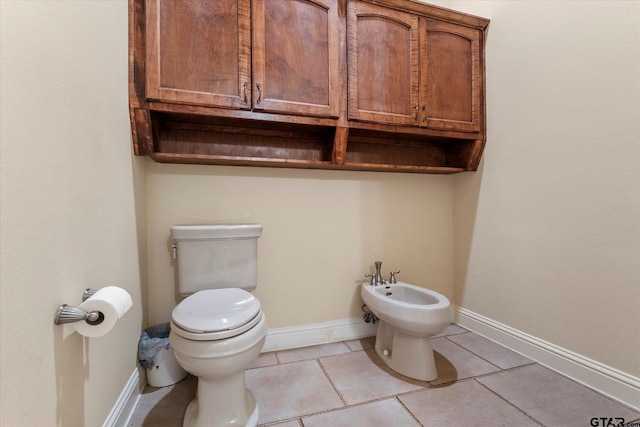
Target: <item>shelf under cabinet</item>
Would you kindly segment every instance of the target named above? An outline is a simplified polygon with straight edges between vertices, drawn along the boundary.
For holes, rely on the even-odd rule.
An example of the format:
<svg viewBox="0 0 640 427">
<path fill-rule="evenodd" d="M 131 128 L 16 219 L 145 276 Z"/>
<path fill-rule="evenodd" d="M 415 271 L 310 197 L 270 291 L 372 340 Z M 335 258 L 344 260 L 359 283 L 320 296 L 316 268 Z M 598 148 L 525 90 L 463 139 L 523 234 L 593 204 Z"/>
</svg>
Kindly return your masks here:
<svg viewBox="0 0 640 427">
<path fill-rule="evenodd" d="M 368 169 L 428 173 L 454 173 L 466 171 L 467 159 L 474 141 L 466 139 L 457 139 L 423 136 L 411 134 L 373 132 L 361 129 L 350 129 L 346 148 L 344 166 L 348 168 Z"/>
<path fill-rule="evenodd" d="M 279 167 L 426 173 L 457 173 L 467 170 L 467 159 L 475 141 L 468 139 L 455 139 L 389 131 L 342 128 L 340 132 L 335 127 L 260 121 L 254 121 L 226 118 L 168 114 L 161 112 L 153 112 L 151 118 L 153 133 L 153 148 L 149 155 L 158 162 Z"/>
<path fill-rule="evenodd" d="M 300 167 L 317 167 L 330 164 L 334 128 L 321 126 L 313 127 L 290 124 L 239 121 L 209 117 L 179 117 L 154 114 L 152 118 L 154 130 L 154 152 L 150 154 L 157 161 L 189 163 L 247 165 L 283 166 Z"/>
</svg>

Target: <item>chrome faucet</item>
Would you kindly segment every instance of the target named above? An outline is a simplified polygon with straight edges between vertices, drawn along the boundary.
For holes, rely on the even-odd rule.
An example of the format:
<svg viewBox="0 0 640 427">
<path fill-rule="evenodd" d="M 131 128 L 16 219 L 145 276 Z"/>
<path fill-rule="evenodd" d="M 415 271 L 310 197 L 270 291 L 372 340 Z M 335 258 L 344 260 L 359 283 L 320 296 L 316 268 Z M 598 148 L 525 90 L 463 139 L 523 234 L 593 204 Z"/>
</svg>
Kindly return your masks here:
<svg viewBox="0 0 640 427">
<path fill-rule="evenodd" d="M 370 286 L 384 285 L 388 283 L 393 284 L 397 283 L 395 275 L 401 272 L 399 271 L 391 271 L 390 274 L 389 282 L 385 281 L 382 277 L 381 269 L 382 261 L 375 261 L 374 264 L 375 264 L 376 272 L 372 274 L 365 274 L 365 277 L 370 278 Z"/>
<path fill-rule="evenodd" d="M 396 279 L 395 275 L 400 273 L 399 269 L 398 271 L 391 271 L 390 274 L 389 284 L 393 284 L 397 283 L 397 279 Z"/>
<path fill-rule="evenodd" d="M 375 273 L 373 274 L 367 274 L 369 273 L 365 274 L 365 277 L 370 277 L 371 279 L 370 284 L 371 286 L 375 286 L 376 284 L 376 277 L 377 277 Z"/>
<path fill-rule="evenodd" d="M 374 262 L 376 270 L 375 276 L 375 285 L 381 285 L 386 284 L 386 280 L 382 279 L 381 268 L 382 262 L 380 261 L 376 261 Z"/>
</svg>

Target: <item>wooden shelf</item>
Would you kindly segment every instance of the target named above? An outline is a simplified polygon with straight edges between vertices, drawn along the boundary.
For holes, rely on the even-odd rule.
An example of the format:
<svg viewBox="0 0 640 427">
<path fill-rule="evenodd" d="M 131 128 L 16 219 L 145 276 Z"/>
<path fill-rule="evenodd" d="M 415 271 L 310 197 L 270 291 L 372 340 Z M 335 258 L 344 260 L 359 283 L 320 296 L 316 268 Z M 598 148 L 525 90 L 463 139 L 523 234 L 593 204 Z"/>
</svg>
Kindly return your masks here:
<svg viewBox="0 0 640 427">
<path fill-rule="evenodd" d="M 435 137 L 347 128 L 273 122 L 235 120 L 226 118 L 167 114 L 163 112 L 154 112 L 151 117 L 151 126 L 154 130 L 153 144 L 149 155 L 158 162 L 255 166 L 332 169 L 390 171 L 428 173 L 458 173 L 466 170 L 466 159 L 473 144 L 472 140 Z"/>
<path fill-rule="evenodd" d="M 375 171 L 386 172 L 424 173 L 435 174 L 450 174 L 464 172 L 465 168 L 433 166 L 417 166 L 403 165 L 381 164 L 357 163 L 346 163 L 342 168 L 349 170 Z"/>
<path fill-rule="evenodd" d="M 395 168 L 402 170 L 411 170 L 424 172 L 439 171 L 458 172 L 466 170 L 466 160 L 471 146 L 473 142 L 469 140 L 399 134 L 395 133 L 390 135 L 383 133 L 352 129 L 349 134 L 345 157 L 345 165 L 365 165 L 382 169 Z"/>
<path fill-rule="evenodd" d="M 250 165 L 257 162 L 268 163 L 275 166 L 286 164 L 303 166 L 330 164 L 333 143 L 334 129 L 329 127 L 288 124 L 273 122 L 268 123 L 257 121 L 248 122 L 215 117 L 183 116 L 176 116 L 160 113 L 152 115 L 152 125 L 155 131 L 152 157 L 160 161 L 180 160 L 187 163 L 190 157 L 193 163 L 228 164 Z"/>
</svg>

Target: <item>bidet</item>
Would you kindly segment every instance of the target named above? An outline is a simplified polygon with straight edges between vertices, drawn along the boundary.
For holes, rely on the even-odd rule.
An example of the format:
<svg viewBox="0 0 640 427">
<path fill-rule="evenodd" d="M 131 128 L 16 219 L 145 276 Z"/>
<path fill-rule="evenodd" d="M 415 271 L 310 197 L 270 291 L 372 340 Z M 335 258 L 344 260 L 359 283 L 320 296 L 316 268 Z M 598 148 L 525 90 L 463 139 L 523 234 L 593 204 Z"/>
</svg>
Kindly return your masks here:
<svg viewBox="0 0 640 427">
<path fill-rule="evenodd" d="M 375 350 L 382 361 L 395 371 L 406 376 L 423 381 L 430 381 L 438 378 L 430 338 L 441 332 L 454 320 L 450 302 L 446 297 L 434 291 L 403 282 L 398 282 L 378 286 L 364 283 L 361 288 L 361 295 L 366 305 L 380 320 L 376 337 Z"/>
</svg>

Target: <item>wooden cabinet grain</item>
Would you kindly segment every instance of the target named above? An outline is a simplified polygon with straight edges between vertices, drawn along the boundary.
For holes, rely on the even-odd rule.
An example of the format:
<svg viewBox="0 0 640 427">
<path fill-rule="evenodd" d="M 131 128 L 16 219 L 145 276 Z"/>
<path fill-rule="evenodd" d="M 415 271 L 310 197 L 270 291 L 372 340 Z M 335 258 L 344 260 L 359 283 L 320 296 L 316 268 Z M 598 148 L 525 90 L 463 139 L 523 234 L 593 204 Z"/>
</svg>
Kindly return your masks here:
<svg viewBox="0 0 640 427">
<path fill-rule="evenodd" d="M 251 45 L 250 16 L 250 0 L 209 0 L 195 1 L 173 0 L 151 0 L 146 3 L 146 73 L 146 97 L 152 100 L 221 107 L 249 109 Z"/>
<path fill-rule="evenodd" d="M 480 51 L 480 30 L 426 18 L 421 20 L 421 53 L 423 62 L 421 68 L 421 126 L 437 129 L 471 132 L 480 132 L 484 106 L 482 89 L 484 84 L 484 73 Z"/>
<path fill-rule="evenodd" d="M 339 100 L 338 95 L 339 52 L 338 33 L 339 24 L 336 0 L 296 0 L 288 1 L 254 0 L 252 5 L 253 19 L 253 68 L 254 110 L 281 112 L 317 116 L 338 117 Z"/>
<path fill-rule="evenodd" d="M 296 0 L 280 1 L 258 0 L 152 0 L 147 2 L 146 26 L 147 30 L 147 76 L 146 93 L 149 100 L 227 108 L 333 117 L 338 117 L 338 14 L 335 0 Z"/>
<path fill-rule="evenodd" d="M 429 173 L 451 173 L 477 169 L 486 138 L 484 48 L 488 20 L 410 0 L 129 0 L 130 112 L 135 153 L 163 162 L 390 171 Z"/>
<path fill-rule="evenodd" d="M 349 119 L 392 124 L 418 126 L 444 130 L 468 132 L 479 132 L 482 111 L 481 90 L 483 75 L 480 53 L 480 31 L 475 29 L 381 6 L 356 0 L 349 3 L 348 27 L 349 95 Z"/>
<path fill-rule="evenodd" d="M 349 97 L 349 119 L 403 125 L 418 125 L 419 91 L 419 46 L 418 17 L 412 14 L 360 1 L 349 2 L 349 11 L 347 21 L 348 31 Z"/>
</svg>

